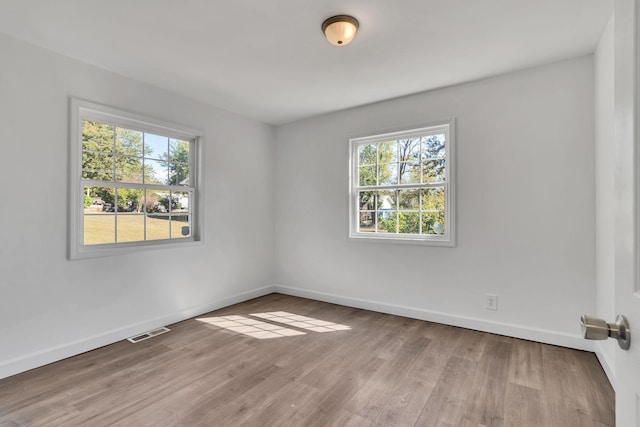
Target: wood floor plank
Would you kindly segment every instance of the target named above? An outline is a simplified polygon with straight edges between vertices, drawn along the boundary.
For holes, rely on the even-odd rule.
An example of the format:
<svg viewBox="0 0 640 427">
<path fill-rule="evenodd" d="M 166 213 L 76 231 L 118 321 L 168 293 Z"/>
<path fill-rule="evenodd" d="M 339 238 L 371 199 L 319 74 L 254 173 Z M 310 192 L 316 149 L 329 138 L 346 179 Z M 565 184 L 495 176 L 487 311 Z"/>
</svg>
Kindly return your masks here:
<svg viewBox="0 0 640 427">
<path fill-rule="evenodd" d="M 519 340 L 513 349 L 511 357 L 509 361 L 509 372 L 508 381 L 509 383 L 531 388 L 542 391 L 543 385 L 542 346 L 538 343 L 523 340 Z"/>
<path fill-rule="evenodd" d="M 476 362 L 463 358 L 451 356 L 443 371 L 440 373 L 438 382 L 416 421 L 416 425 L 421 426 L 448 425 L 454 426 L 459 424 L 464 412 L 464 404 L 468 396 L 468 392 L 473 382 L 474 374 L 476 370 Z"/>
<path fill-rule="evenodd" d="M 492 336 L 489 340 L 480 359 L 477 363 L 473 381 L 466 400 L 464 418 L 482 425 L 505 426 L 504 408 L 505 388 L 507 383 L 508 365 L 514 346 L 513 342 L 503 340 L 498 337 Z"/>
<path fill-rule="evenodd" d="M 535 425 L 549 425 L 543 418 L 542 398 L 540 390 L 514 383 L 507 383 L 505 390 L 505 402 L 504 407 L 505 421 L 504 425 L 512 427 L 525 427 Z"/>
<path fill-rule="evenodd" d="M 604 425 L 611 425 L 610 414 L 615 411 L 615 396 L 607 377 L 602 369 L 593 369 L 592 359 L 593 355 L 588 353 L 578 353 L 576 356 L 576 378 L 577 382 L 576 386 L 583 390 L 585 394 L 588 411 L 593 420 Z"/>
<path fill-rule="evenodd" d="M 332 427 L 365 427 L 372 426 L 373 422 L 350 412 L 350 411 L 344 409 L 340 409 L 331 417 L 322 422 L 311 424 L 315 426 Z"/>
<path fill-rule="evenodd" d="M 614 426 L 614 393 L 593 354 L 422 321 L 277 294 L 272 294 L 171 325 L 171 332 L 136 344 L 120 342 L 0 381 L 0 426 L 133 426 L 355 426 L 562 426 Z M 328 322 L 346 326 L 341 330 L 317 332 L 304 323 L 283 323 L 263 316 L 275 312 L 287 312 L 317 323 Z M 257 335 L 251 335 L 246 327 L 221 326 L 214 320 L 230 316 L 245 325 L 259 325 Z M 264 339 L 273 328 L 281 329 L 291 336 Z"/>
</svg>

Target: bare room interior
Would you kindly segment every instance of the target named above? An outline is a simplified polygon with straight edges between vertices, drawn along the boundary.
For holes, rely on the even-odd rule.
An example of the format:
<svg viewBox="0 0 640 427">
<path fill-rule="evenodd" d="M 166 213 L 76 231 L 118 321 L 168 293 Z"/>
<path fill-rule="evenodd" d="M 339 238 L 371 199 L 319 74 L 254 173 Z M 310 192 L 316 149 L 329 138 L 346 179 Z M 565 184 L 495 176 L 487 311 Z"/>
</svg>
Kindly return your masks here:
<svg viewBox="0 0 640 427">
<path fill-rule="evenodd" d="M 640 65 L 638 0 L 466 0 L 172 1 L 0 0 L 0 133 L 4 190 L 0 255 L 0 426 L 640 426 L 640 293 L 638 104 Z"/>
</svg>

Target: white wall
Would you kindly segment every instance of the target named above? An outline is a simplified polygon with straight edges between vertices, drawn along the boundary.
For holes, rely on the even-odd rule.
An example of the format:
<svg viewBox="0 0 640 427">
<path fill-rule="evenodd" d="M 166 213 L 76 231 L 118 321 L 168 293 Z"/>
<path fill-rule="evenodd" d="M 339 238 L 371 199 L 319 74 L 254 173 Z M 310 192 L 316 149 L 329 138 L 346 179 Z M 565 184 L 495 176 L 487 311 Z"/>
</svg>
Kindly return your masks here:
<svg viewBox="0 0 640 427">
<path fill-rule="evenodd" d="M 276 128 L 276 279 L 280 289 L 289 293 L 486 330 L 579 348 L 593 348 L 579 336 L 579 316 L 595 310 L 594 91 L 593 56 L 584 57 L 458 86 L 392 100 L 296 122 Z M 348 139 L 451 117 L 457 118 L 457 247 L 451 248 L 349 241 L 347 237 L 348 187 Z M 485 293 L 498 294 L 498 308 L 496 312 L 484 310 Z"/>
<path fill-rule="evenodd" d="M 0 243 L 0 378 L 20 371 L 124 338 L 133 334 L 260 294 L 260 288 L 273 282 L 273 212 L 272 187 L 274 178 L 273 127 L 197 103 L 142 83 L 133 81 L 4 36 L 0 36 L 0 129 L 2 198 Z M 69 96 L 77 97 L 204 130 L 206 134 L 205 179 L 204 183 L 206 223 L 204 244 L 194 247 L 141 252 L 134 255 L 74 261 L 67 260 Z"/>
<path fill-rule="evenodd" d="M 614 103 L 615 45 L 614 41 L 615 18 L 612 16 L 599 42 L 594 56 L 595 68 L 595 155 L 596 225 L 596 315 L 608 321 L 615 319 L 614 286 L 615 275 L 614 262 L 615 249 L 614 240 L 615 205 L 615 163 L 614 148 L 615 112 Z M 614 357 L 616 342 L 612 340 L 596 342 L 596 352 L 612 383 L 615 384 Z"/>
</svg>

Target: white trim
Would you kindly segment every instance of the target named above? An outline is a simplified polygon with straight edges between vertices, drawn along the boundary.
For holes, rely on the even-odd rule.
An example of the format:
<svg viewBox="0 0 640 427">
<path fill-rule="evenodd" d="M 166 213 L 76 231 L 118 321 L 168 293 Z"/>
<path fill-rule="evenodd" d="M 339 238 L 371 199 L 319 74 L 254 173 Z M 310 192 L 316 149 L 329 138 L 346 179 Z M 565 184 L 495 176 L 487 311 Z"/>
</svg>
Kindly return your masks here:
<svg viewBox="0 0 640 427">
<path fill-rule="evenodd" d="M 135 113 L 76 98 L 70 98 L 72 110 L 81 111 L 83 117 L 99 121 L 103 120 L 108 117 L 110 123 L 119 126 L 138 131 L 159 134 L 177 139 L 190 139 L 196 136 L 203 136 L 204 133 L 200 130 L 187 127 L 183 125 L 142 115 Z"/>
<path fill-rule="evenodd" d="M 401 134 L 400 138 L 409 138 L 427 136 L 440 134 L 444 132 L 448 132 L 454 119 L 446 119 L 448 120 L 435 121 L 418 126 L 414 126 L 408 129 L 402 130 L 403 129 L 362 137 L 349 138 L 359 144 L 375 142 L 391 138 L 398 138 L 398 134 Z"/>
<path fill-rule="evenodd" d="M 75 98 L 70 98 L 69 109 L 70 125 L 69 134 L 70 148 L 69 183 L 69 226 L 68 257 L 72 260 L 126 254 L 149 249 L 175 248 L 202 244 L 204 239 L 204 192 L 201 187 L 204 180 L 204 131 L 189 128 L 182 125 Z M 136 188 L 140 187 L 165 188 L 170 190 L 191 192 L 190 209 L 192 234 L 189 238 L 143 241 L 98 245 L 84 245 L 81 240 L 83 225 L 82 203 L 83 185 L 91 180 L 81 180 L 81 146 L 82 121 L 87 118 L 102 121 L 108 118 L 109 123 L 138 131 L 159 134 L 172 138 L 192 141 L 190 153 L 190 177 L 193 182 L 189 187 L 175 186 L 154 186 L 125 183 L 107 183 L 107 186 L 116 186 L 124 188 Z"/>
<path fill-rule="evenodd" d="M 455 247 L 455 243 L 452 242 L 444 237 L 429 235 L 430 239 L 425 239 L 422 235 L 404 234 L 398 234 L 386 236 L 379 234 L 374 236 L 352 235 L 348 236 L 348 242 L 370 242 L 375 241 L 376 243 L 389 244 L 401 244 L 433 246 L 448 247 Z"/>
<path fill-rule="evenodd" d="M 418 126 L 408 127 L 403 130 L 386 131 L 375 135 L 350 137 L 348 146 L 349 152 L 348 157 L 349 163 L 348 170 L 349 176 L 347 237 L 349 241 L 370 242 L 389 242 L 402 244 L 406 243 L 433 246 L 456 247 L 456 199 L 455 168 L 456 122 L 454 117 L 448 119 L 424 123 Z M 446 165 L 444 183 L 399 184 L 392 186 L 360 186 L 355 181 L 358 169 L 358 160 L 355 147 L 361 144 L 378 142 L 390 138 L 396 139 L 439 134 L 443 132 L 447 134 L 445 141 Z M 445 186 L 445 235 L 410 234 L 392 233 L 367 233 L 358 231 L 358 214 L 357 191 L 371 191 L 387 189 L 422 188 Z"/>
<path fill-rule="evenodd" d="M 0 379 L 7 377 L 126 339 L 142 332 L 188 319 L 222 308 L 273 293 L 278 293 L 357 308 L 460 327 L 496 334 L 587 351 L 596 353 L 610 381 L 615 388 L 615 378 L 610 363 L 591 341 L 584 340 L 580 335 L 570 334 L 513 324 L 504 323 L 428 310 L 355 298 L 279 285 L 271 285 L 226 297 L 214 302 L 182 310 L 172 314 L 151 319 L 75 341 L 59 345 L 0 362 Z"/>
<path fill-rule="evenodd" d="M 593 343 L 584 339 L 578 334 L 570 334 L 515 324 L 499 322 L 430 310 L 350 297 L 304 289 L 275 285 L 274 292 L 357 308 L 422 320 L 507 336 L 554 345 L 592 352 L 594 351 Z"/>
<path fill-rule="evenodd" d="M 162 239 L 134 242 L 125 242 L 114 244 L 106 244 L 83 246 L 82 249 L 77 249 L 70 254 L 70 260 L 78 260 L 99 257 L 107 257 L 137 253 L 143 250 L 173 249 L 180 248 L 198 246 L 204 245 L 201 240 L 195 240 L 191 238 L 182 238 L 180 239 Z M 74 242 L 70 242 L 72 247 Z"/>
<path fill-rule="evenodd" d="M 139 322 L 134 324 L 108 331 L 89 337 L 66 343 L 0 362 L 0 379 L 7 377 L 58 361 L 85 352 L 126 339 L 131 336 L 138 335 L 143 332 L 198 316 L 221 308 L 273 293 L 274 286 L 267 286 L 230 296 L 209 303 L 189 308 L 167 315 Z"/>
</svg>

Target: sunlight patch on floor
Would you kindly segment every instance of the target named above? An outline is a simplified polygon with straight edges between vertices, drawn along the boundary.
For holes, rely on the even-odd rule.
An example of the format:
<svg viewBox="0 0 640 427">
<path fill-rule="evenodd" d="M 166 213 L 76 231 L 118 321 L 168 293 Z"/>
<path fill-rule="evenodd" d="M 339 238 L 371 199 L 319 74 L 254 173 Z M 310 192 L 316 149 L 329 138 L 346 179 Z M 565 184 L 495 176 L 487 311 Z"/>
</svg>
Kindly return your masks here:
<svg viewBox="0 0 640 427">
<path fill-rule="evenodd" d="M 250 314 L 250 316 L 264 319 L 273 322 L 280 323 L 307 330 L 320 333 L 338 331 L 350 330 L 352 327 L 312 318 L 291 313 L 282 311 L 276 311 L 278 312 L 254 313 Z"/>
<path fill-rule="evenodd" d="M 243 316 L 233 315 L 228 316 L 201 318 L 196 319 L 196 320 L 235 332 L 240 333 L 255 338 L 262 339 L 266 339 L 307 334 L 304 332 L 260 321 L 256 319 L 251 319 Z"/>
<path fill-rule="evenodd" d="M 197 318 L 196 320 L 218 327 L 259 339 L 266 339 L 302 335 L 306 335 L 306 333 L 297 329 L 302 329 L 320 333 L 351 330 L 349 326 L 321 320 L 282 311 L 275 312 L 253 313 L 247 316 L 235 315 Z"/>
</svg>

